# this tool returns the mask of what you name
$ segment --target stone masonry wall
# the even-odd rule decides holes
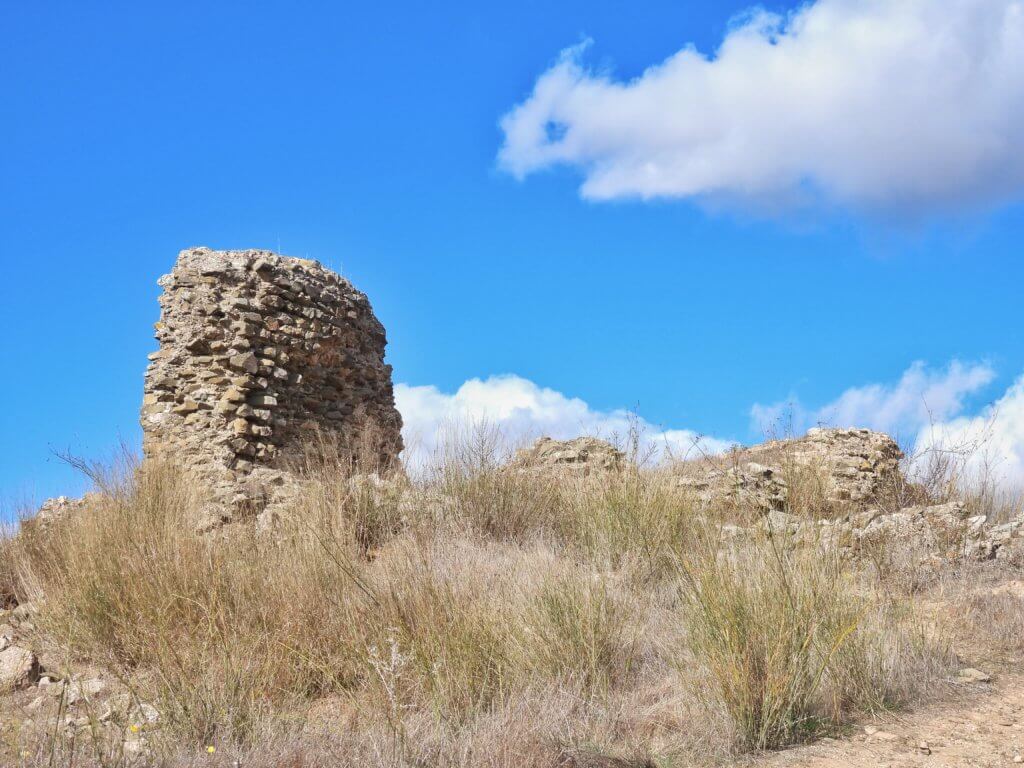
[[[198,472],[209,485],[215,502],[224,502],[225,520],[242,511],[257,512],[266,504],[267,488],[282,482],[281,471],[317,433],[342,446],[352,446],[370,431],[378,442],[380,462],[393,462],[401,448],[401,417],[395,408],[390,367],[384,363],[386,336],[367,299],[346,280],[315,262],[257,250],[225,251],[195,248],[182,251],[171,273],[162,277],[161,316],[155,330],[161,349],[149,356],[141,419],[146,457],[167,456]]]
[[[786,507],[795,472],[807,471],[823,481],[822,493],[831,504],[858,507],[877,506],[904,481],[899,465],[903,455],[898,445],[887,435],[865,429],[811,428],[804,437],[772,441],[746,448],[738,448],[721,456],[681,463],[675,468],[680,486],[689,489],[705,502],[727,499],[755,508],[781,510]]]

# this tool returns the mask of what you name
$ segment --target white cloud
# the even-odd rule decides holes
[[[407,446],[407,458],[415,467],[428,459],[442,446],[453,430],[463,430],[482,424],[499,429],[509,445],[516,445],[545,435],[562,440],[584,435],[623,440],[628,437],[632,423],[640,428],[643,444],[661,455],[666,447],[677,457],[725,451],[732,442],[705,437],[686,429],[661,429],[625,410],[602,411],[593,409],[581,399],[567,396],[553,389],[540,387],[529,380],[511,374],[465,381],[454,394],[444,393],[433,385],[415,386],[398,383],[395,388],[396,404],[404,420],[403,437]]]
[[[958,467],[967,482],[987,481],[1008,490],[1024,491],[1024,374],[993,404],[985,408],[977,416],[956,418],[922,429],[915,446],[915,454],[926,457],[930,448],[951,453],[962,456],[962,466]]]
[[[689,45],[628,83],[586,68],[581,59],[586,44],[568,49],[536,82],[532,93],[501,120],[505,140],[499,155],[500,166],[518,177],[559,164],[578,168],[584,176],[581,192],[587,198],[655,197],[721,199],[759,206],[785,207],[815,199],[860,208],[923,212],[1018,198],[1024,190],[1024,0],[816,0],[785,17],[757,10],[734,22],[714,56],[706,56]]]
[[[902,437],[906,448],[925,456],[930,448],[962,454],[966,480],[983,477],[1002,483],[1005,487],[1024,490],[1024,374],[997,401],[973,415],[963,413],[968,398],[993,381],[996,372],[987,364],[952,362],[943,369],[930,369],[920,362],[913,363],[894,384],[872,384],[848,389],[832,402],[815,410],[802,407],[797,401],[752,407],[755,429],[788,427],[798,434],[815,425],[868,427]],[[422,466],[452,437],[481,424],[498,429],[510,447],[544,436],[566,440],[583,434],[624,441],[634,423],[642,432],[643,445],[654,450],[656,459],[664,455],[666,446],[675,457],[721,453],[736,443],[732,441],[703,436],[686,429],[662,429],[623,409],[604,411],[593,409],[585,402],[512,374],[465,381],[454,393],[446,393],[433,386],[395,385],[396,404],[404,419],[403,435],[407,446],[406,458],[413,467]]]
[[[966,364],[954,360],[943,370],[928,369],[922,361],[912,363],[895,384],[873,384],[849,388],[833,401],[818,409],[806,409],[797,398],[770,405],[755,404],[751,411],[754,428],[761,432],[770,433],[789,430],[800,432],[811,426],[820,425],[848,427],[866,427],[901,437],[912,437],[929,424],[958,416],[963,410],[965,398],[977,392],[995,378],[995,372],[988,364]]]

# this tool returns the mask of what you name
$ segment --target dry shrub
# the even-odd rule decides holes
[[[838,557],[812,547],[793,547],[773,535],[742,543],[732,550],[722,553],[713,530],[702,534],[702,543],[680,567],[689,636],[689,649],[713,680],[710,705],[723,708],[733,722],[742,747],[766,750],[806,739],[836,726],[857,710],[872,710],[904,702],[909,691],[896,689],[892,681],[904,683],[919,671],[917,661],[933,659],[935,651],[897,611],[885,609],[856,587],[850,572]]]
[[[547,474],[512,470],[507,467],[512,450],[502,445],[500,433],[480,428],[463,441],[449,445],[440,461],[431,471],[431,485],[450,501],[447,510],[453,518],[449,522],[492,539],[525,542],[550,529],[558,516],[561,494],[555,478]]]
[[[525,665],[541,679],[566,681],[589,697],[606,693],[616,684],[622,683],[632,670],[637,641],[636,635],[639,624],[626,597],[616,593],[607,580],[599,577],[584,577],[574,573],[557,575],[548,579],[534,598],[523,617]]]
[[[692,502],[673,487],[672,478],[664,473],[648,473],[627,471],[562,486],[563,513],[557,522],[556,536],[591,561],[618,567],[629,561],[641,564],[646,575],[656,577],[672,571],[675,555],[686,546],[695,512]]]
[[[346,557],[351,544],[364,558],[401,532],[408,523],[402,504],[403,497],[410,485],[405,474],[390,456],[386,440],[379,431],[368,427],[359,432],[353,445],[344,445],[337,434],[313,430],[297,455],[290,456],[284,464],[294,477],[301,478],[297,494],[291,500],[285,530],[293,533],[298,530],[317,539],[322,546],[345,541]]]
[[[12,532],[0,529],[0,609],[8,609],[17,605],[20,588],[17,563],[18,558]]]
[[[318,539],[302,530],[285,531],[278,541],[260,539],[247,530],[234,531],[220,539],[200,537],[191,531],[198,492],[173,467],[152,463],[140,470],[110,481],[82,512],[45,532],[45,542],[24,542],[23,569],[30,596],[44,598],[43,625],[78,655],[104,662],[128,681],[140,670],[150,678],[167,724],[176,731],[199,743],[220,737],[244,739],[258,732],[273,709],[286,707],[295,697],[317,691],[351,675],[357,650],[346,644],[352,616],[366,597],[358,590],[359,568],[339,546],[325,552]]]
[[[786,512],[811,519],[827,519],[841,516],[849,511],[846,506],[829,500],[829,479],[821,467],[795,461],[791,456],[785,455],[782,462],[783,472],[787,485]]]
[[[286,526],[291,532],[319,537],[323,547],[342,542],[353,547],[364,557],[369,556],[401,532],[408,524],[402,504],[406,483],[399,475],[384,479],[376,473],[353,475],[348,465],[320,462],[303,469],[304,482],[297,497],[292,501]],[[349,547],[345,546],[347,558]]]
[[[1004,523],[1024,515],[1024,490],[1007,485],[997,455],[993,450],[990,423],[973,433],[965,436],[956,442],[949,442],[939,436],[927,448],[907,456],[904,461],[903,474],[912,480],[908,484],[915,492],[909,503],[942,503],[957,501],[964,503],[969,515],[985,515],[991,523]]]
[[[501,467],[483,467],[469,471],[458,465],[445,467],[438,489],[452,501],[450,509],[454,512],[454,522],[480,535],[503,541],[526,542],[551,529],[557,517],[561,498],[554,479],[546,475],[509,471]]]
[[[374,611],[363,618],[375,683],[383,697],[380,701],[388,711],[421,705],[457,721],[491,705],[505,691],[510,671],[509,629],[513,628],[509,570],[495,566],[505,561],[501,554],[471,547],[449,547],[435,543],[422,549],[407,541],[378,565],[372,588],[376,598]]]
[[[976,591],[958,603],[958,616],[990,645],[998,651],[1015,655],[1024,652],[1024,581],[1018,580],[1009,582],[999,587],[991,587]]]

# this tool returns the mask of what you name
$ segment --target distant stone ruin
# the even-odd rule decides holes
[[[586,436],[560,442],[549,437],[541,437],[532,446],[518,450],[509,465],[510,469],[517,471],[546,472],[554,472],[579,476],[594,476],[617,472],[623,469],[626,464],[625,454],[606,441],[593,437]]]
[[[171,273],[162,277],[161,315],[155,334],[161,348],[149,356],[141,417],[146,457],[167,457],[198,473],[208,483],[227,520],[240,513],[261,511],[277,486],[284,484],[283,472],[313,439],[352,449],[372,440],[378,464],[392,464],[401,450],[401,418],[395,407],[390,366],[384,363],[386,336],[367,299],[346,280],[313,260],[292,258],[261,250],[225,251],[195,248],[182,251]]]
[[[831,504],[858,507],[878,504],[905,481],[899,468],[903,453],[889,435],[865,429],[812,428],[802,437],[786,440],[777,440],[746,448],[735,449],[723,455],[682,463],[675,470],[680,476],[680,485],[693,491],[703,501],[728,500],[738,504],[766,510],[781,510],[785,508],[798,475],[813,476],[821,483],[821,496]]]
[[[784,472],[787,466],[815,470],[821,473],[826,481],[825,494],[832,503],[848,502],[861,505],[876,502],[903,481],[900,465],[904,455],[898,445],[889,435],[862,428],[815,428],[808,429],[804,436],[795,439],[771,441],[746,449],[742,453],[746,460],[764,464],[781,465]]]

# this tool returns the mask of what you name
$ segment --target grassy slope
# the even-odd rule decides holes
[[[122,743],[139,738],[131,715],[66,731],[46,723],[11,737],[13,754],[26,753],[23,764],[125,765],[135,761],[167,765],[327,765],[508,766],[701,764],[833,733],[861,714],[908,705],[934,692],[954,666],[949,637],[883,574],[849,564],[813,546],[796,548],[766,535],[721,548],[719,523],[754,516],[748,510],[699,508],[662,473],[631,471],[586,481],[503,471],[485,457],[469,452],[453,457],[414,488],[351,483],[339,466],[319,465],[309,472],[303,493],[272,537],[242,526],[201,538],[191,531],[203,495],[170,467],[154,465],[107,479],[86,512],[44,533],[21,535],[6,556],[20,598],[38,604],[39,633],[65,650],[69,659],[101,665],[134,700],[154,703],[161,719],[146,727],[144,758],[124,754]],[[822,499],[808,500],[820,515]]]

